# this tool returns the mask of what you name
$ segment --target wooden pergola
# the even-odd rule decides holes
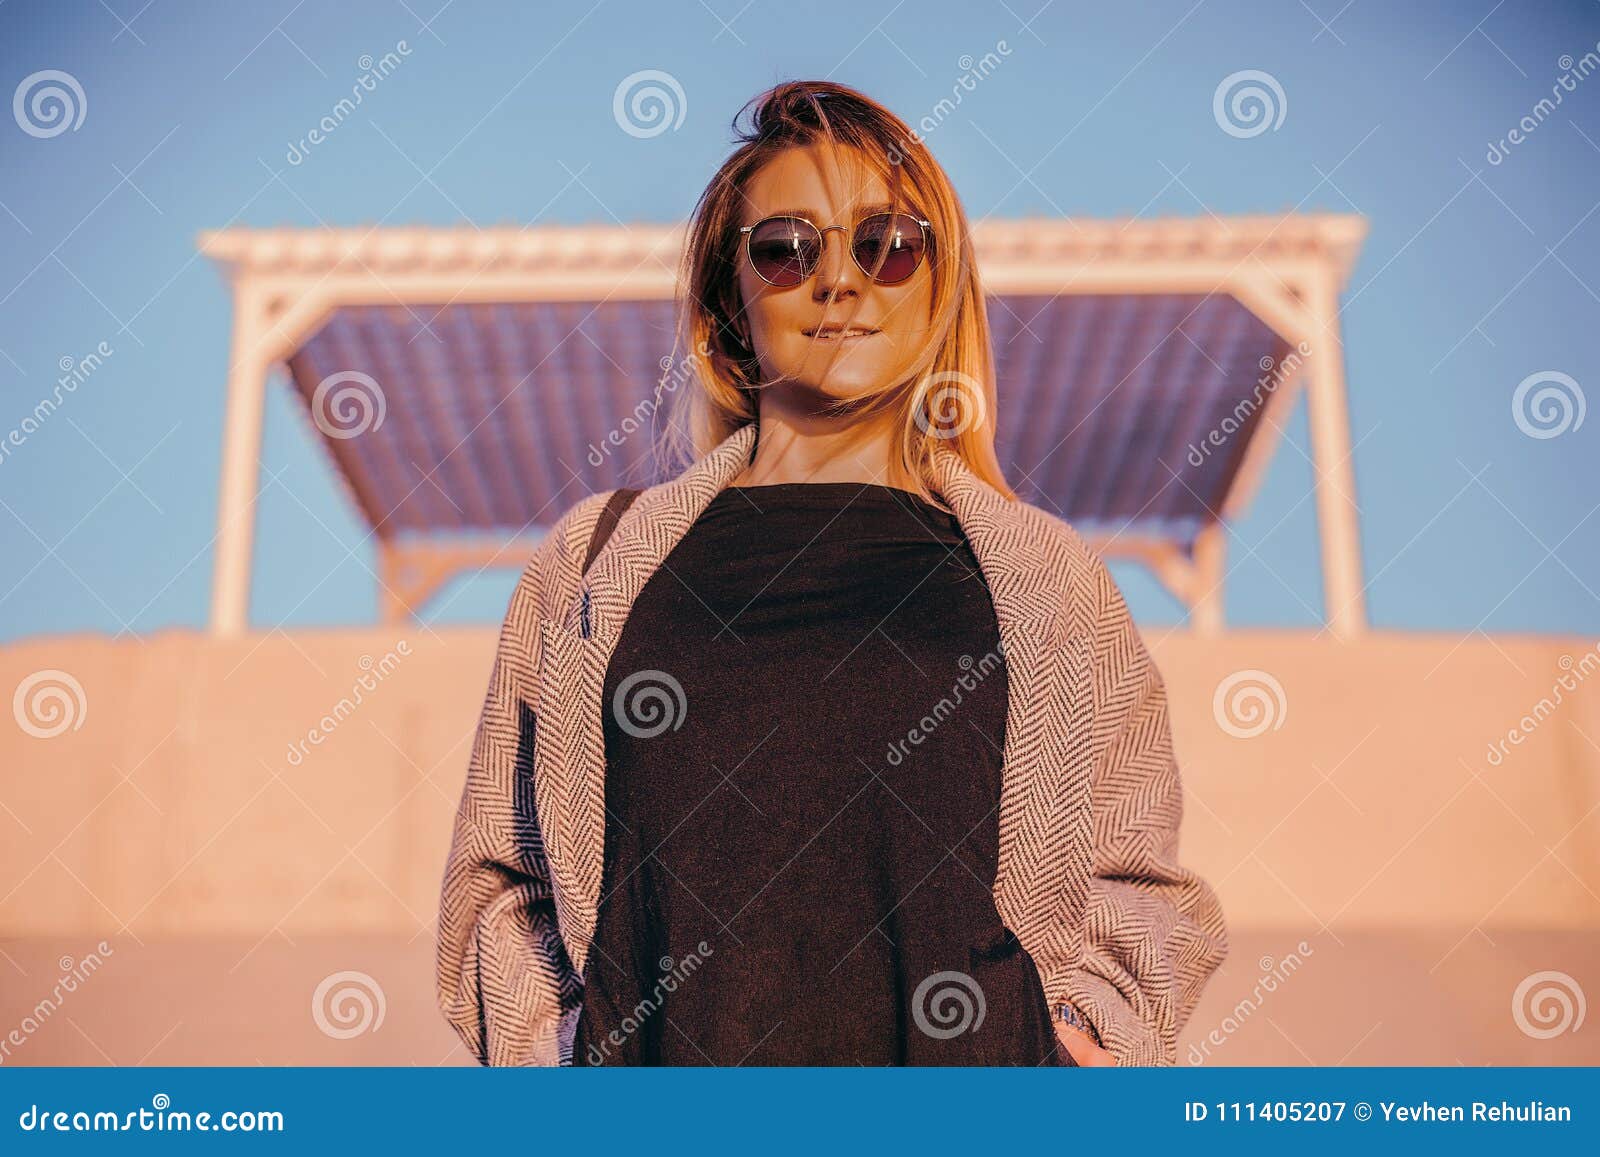
[[[199,247],[225,269],[235,296],[210,627],[222,637],[246,632],[265,393],[273,369],[284,367],[353,502],[375,532],[386,621],[410,616],[455,573],[526,558],[529,530],[546,525],[586,492],[637,482],[620,462],[583,460],[580,447],[614,429],[656,388],[662,356],[672,352],[672,307],[682,226],[233,229],[202,233]],[[1327,626],[1341,638],[1364,630],[1365,610],[1338,300],[1366,234],[1364,218],[1336,213],[1222,218],[989,220],[974,225],[976,253],[990,302],[1001,409],[997,447],[1008,478],[1023,497],[1070,519],[1104,554],[1140,559],[1187,608],[1196,631],[1222,629],[1226,523],[1249,506],[1300,389],[1307,395]],[[363,379],[377,389],[377,412],[353,433],[322,419],[330,382],[359,389]]]

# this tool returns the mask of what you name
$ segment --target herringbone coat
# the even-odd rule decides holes
[[[1182,790],[1171,742],[1165,687],[1103,562],[1063,520],[1001,495],[941,443],[929,481],[961,523],[987,581],[997,616],[1008,681],[997,874],[992,890],[1000,916],[1035,962],[1051,1009],[1065,1001],[1081,1012],[1119,1064],[1174,1064],[1180,1030],[1228,949],[1224,915],[1212,887],[1178,862]],[[627,615],[644,585],[712,500],[748,463],[757,438],[754,423],[742,427],[677,477],[639,494],[585,575],[581,563],[609,491],[591,495],[569,509],[535,550],[509,603],[471,756],[442,885],[436,975],[439,1006],[480,1064],[570,1064],[585,965],[597,923],[603,862],[605,759],[601,702],[607,666]]]

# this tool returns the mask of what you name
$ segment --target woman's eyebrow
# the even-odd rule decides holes
[[[858,206],[855,210],[856,219],[878,213],[885,213],[897,211],[910,212],[909,205],[903,204],[897,207],[887,203],[874,203]],[[777,216],[802,217],[815,223],[820,215],[808,208],[789,208],[775,210],[755,219],[759,220]]]

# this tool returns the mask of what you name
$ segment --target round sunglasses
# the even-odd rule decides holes
[[[823,250],[823,235],[832,229],[849,234],[850,252],[858,267],[880,285],[894,285],[908,280],[923,261],[930,239],[930,221],[902,213],[879,213],[864,217],[850,234],[843,225],[831,225],[820,229],[806,218],[783,215],[770,217],[741,228],[750,265],[763,281],[776,287],[794,287],[808,280],[818,270]]]

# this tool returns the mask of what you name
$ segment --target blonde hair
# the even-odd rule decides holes
[[[984,298],[966,216],[947,174],[901,118],[855,89],[829,82],[786,82],[758,95],[733,118],[739,148],[724,162],[698,200],[688,228],[679,281],[678,341],[690,350],[692,387],[676,398],[664,441],[669,457],[681,463],[698,458],[742,426],[758,419],[759,365],[743,322],[738,277],[742,249],[741,210],[752,177],[781,151],[827,141],[850,151],[885,180],[894,207],[911,200],[930,223],[928,265],[932,280],[931,338],[901,381],[888,383],[864,397],[841,400],[841,408],[876,407],[895,410],[897,462],[904,477],[925,480],[936,443],[952,447],[975,473],[1008,498],[1017,498],[1004,479],[994,449],[996,399],[993,356]],[[754,108],[748,129],[739,129],[740,117]],[[932,500],[933,494],[919,482],[921,495]]]

